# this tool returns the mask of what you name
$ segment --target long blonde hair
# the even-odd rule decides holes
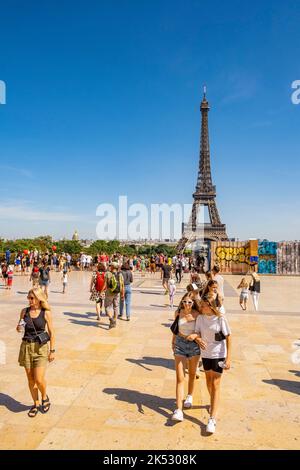
[[[39,286],[38,288],[34,288],[29,290],[28,295],[33,294],[40,304],[40,307],[44,310],[51,310],[51,308],[45,295],[43,291]]]
[[[239,289],[240,288],[247,288],[249,287],[248,283],[245,278],[242,278],[241,282],[240,283],[237,288]]]

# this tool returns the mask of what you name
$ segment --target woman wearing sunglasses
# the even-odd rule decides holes
[[[205,344],[199,337],[198,344],[190,337],[193,333],[195,337],[199,336],[195,333],[196,320],[199,314],[199,302],[195,300],[192,293],[188,293],[184,295],[176,312],[175,319],[178,315],[178,335],[173,334],[172,347],[175,357],[176,379],[176,408],[172,416],[172,420],[177,421],[183,421],[183,408],[191,408],[193,403],[193,394],[197,367],[200,357],[200,346],[205,348]],[[183,404],[184,394],[184,388],[185,368],[187,359],[189,368],[188,394]]]
[[[25,368],[30,392],[34,403],[28,412],[28,416],[33,418],[37,415],[40,406],[39,397],[39,391],[42,399],[41,406],[42,413],[48,412],[50,408],[50,401],[46,391],[45,373],[47,362],[52,362],[54,359],[55,348],[54,350],[55,341],[50,308],[44,293],[40,288],[29,290],[28,296],[29,306],[21,311],[19,323],[16,328],[18,332],[24,332],[19,354],[19,365]],[[50,349],[49,351],[47,341],[50,336]],[[45,334],[47,326],[49,337]]]
[[[210,280],[207,285],[202,297],[200,308],[201,314],[197,317],[195,331],[199,336],[191,335],[202,349],[201,343],[204,341],[206,345],[205,349],[201,352],[203,367],[205,372],[207,387],[210,397],[210,415],[206,429],[208,433],[214,433],[216,426],[216,417],[220,394],[220,384],[223,371],[230,369],[231,355],[231,333],[229,325],[226,318],[220,313],[221,303],[221,298],[218,293],[218,281]]]

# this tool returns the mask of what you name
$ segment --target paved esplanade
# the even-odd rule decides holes
[[[99,326],[96,320],[93,303],[88,301],[90,273],[71,272],[67,294],[61,294],[61,274],[53,274],[50,295],[57,340],[57,359],[47,370],[48,391],[52,406],[49,413],[32,419],[27,416],[28,407],[32,404],[23,368],[19,367],[17,360],[21,336],[15,330],[20,308],[27,305],[26,292],[29,286],[28,277],[15,276],[13,292],[8,292],[0,286],[0,339],[6,343],[6,365],[0,365],[0,449],[256,449],[300,449],[300,366],[292,363],[293,342],[300,339],[300,277],[262,277],[261,312],[255,313],[249,300],[250,311],[245,313],[240,310],[236,288],[241,276],[227,276],[225,289],[227,314],[233,333],[233,353],[232,370],[223,374],[219,415],[216,434],[208,436],[205,431],[208,415],[208,395],[203,371],[197,383],[193,410],[185,411],[185,421],[174,425],[169,419],[175,406],[175,375],[171,350],[171,334],[169,328],[173,314],[165,305],[167,297],[163,293],[158,273],[155,279],[135,274],[132,322],[119,321],[116,329],[107,331],[108,319],[103,317]],[[177,302],[182,292],[176,295]]]

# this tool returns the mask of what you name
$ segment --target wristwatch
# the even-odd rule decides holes
[[[53,349],[51,350],[50,348],[50,353],[55,353],[55,349]]]

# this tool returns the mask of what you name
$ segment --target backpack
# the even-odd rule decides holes
[[[105,273],[103,273],[97,272],[96,275],[95,288],[97,292],[102,292],[105,288]]]
[[[43,269],[39,272],[41,273],[41,277],[42,281],[44,281],[45,282],[49,280],[49,272],[48,268],[44,269]]]
[[[108,280],[108,286],[109,290],[115,294],[119,293],[121,289],[120,288],[120,273],[116,273],[118,274],[116,275],[112,273]]]

